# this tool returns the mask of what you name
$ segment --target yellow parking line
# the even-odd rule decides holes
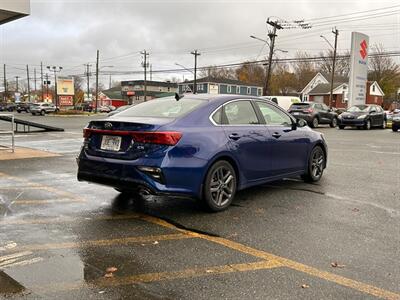
[[[79,199],[74,199],[70,198],[72,199],[54,199],[36,200],[17,200],[13,201],[13,204],[18,205],[40,205],[56,203],[83,202],[83,200]]]
[[[73,217],[41,218],[19,219],[4,220],[0,220],[0,225],[16,225],[37,224],[47,224],[66,223],[75,222],[90,221],[113,220],[121,220],[136,219],[141,217],[137,214],[130,213],[125,215],[101,215],[85,217],[86,216]]]
[[[316,277],[344,286],[348,287],[361,292],[385,299],[400,299],[400,294],[389,291],[361,282],[315,268],[298,262],[263,251],[255,249],[233,241],[223,238],[210,236],[178,228],[167,222],[158,218],[146,215],[142,215],[141,219],[170,229],[174,229],[190,236],[204,239],[224,246],[246,254],[247,254],[273,262],[279,263],[286,267],[299,271],[312,276]]]
[[[145,243],[173,240],[188,239],[193,237],[180,233],[175,233],[173,234],[155,235],[145,236],[131,237],[111,239],[93,240],[74,242],[56,243],[40,244],[24,245],[18,246],[18,251],[34,251],[45,250],[68,249],[90,247],[95,247],[110,246],[131,244],[138,243]]]
[[[275,268],[282,267],[281,263],[274,261],[259,261],[261,262],[247,263],[233,264],[217,266],[203,267],[194,268],[177,271],[150,273],[134,275],[130,276],[118,277],[117,272],[114,278],[100,278],[96,280],[90,281],[86,284],[78,283],[65,283],[53,284],[46,286],[39,286],[32,288],[33,291],[38,292],[52,292],[78,289],[86,287],[112,287],[124,285],[129,285],[137,283],[146,283],[171,280],[190,278],[200,277],[231,273],[270,269]]]

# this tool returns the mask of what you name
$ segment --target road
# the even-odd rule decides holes
[[[233,204],[227,211],[212,214],[204,212],[196,201],[189,199],[150,197],[145,199],[136,197],[124,198],[112,189],[76,181],[76,156],[82,141],[82,129],[90,117],[33,117],[25,114],[23,117],[66,128],[66,132],[21,134],[16,137],[17,146],[33,148],[38,154],[26,159],[0,160],[0,297],[32,299],[67,299],[82,298],[111,299],[316,299],[400,299],[400,194],[400,135],[387,130],[340,130],[323,127],[317,129],[325,134],[329,148],[328,168],[319,184],[306,184],[296,178],[272,183],[239,192]],[[118,268],[115,272],[105,272],[108,267]]]

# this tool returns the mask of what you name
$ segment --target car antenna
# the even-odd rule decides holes
[[[182,97],[183,99],[184,95],[180,95],[177,93],[175,93],[175,97],[176,101],[179,101]]]

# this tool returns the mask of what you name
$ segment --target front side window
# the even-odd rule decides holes
[[[276,108],[266,103],[262,102],[256,102],[256,103],[260,110],[264,118],[267,125],[276,125],[287,126],[291,126],[292,122],[291,118],[283,112]]]
[[[235,101],[224,106],[225,114],[229,125],[247,125],[260,124],[256,114],[250,101]]]

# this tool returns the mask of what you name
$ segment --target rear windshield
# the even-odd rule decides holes
[[[153,117],[172,118],[176,118],[181,116],[193,110],[197,107],[201,105],[205,101],[183,98],[178,101],[173,97],[167,97],[169,98],[157,99],[152,100],[134,106],[118,114],[118,117]]]
[[[310,107],[310,104],[308,103],[295,103],[297,104],[292,104],[290,107],[290,109],[302,109]]]

